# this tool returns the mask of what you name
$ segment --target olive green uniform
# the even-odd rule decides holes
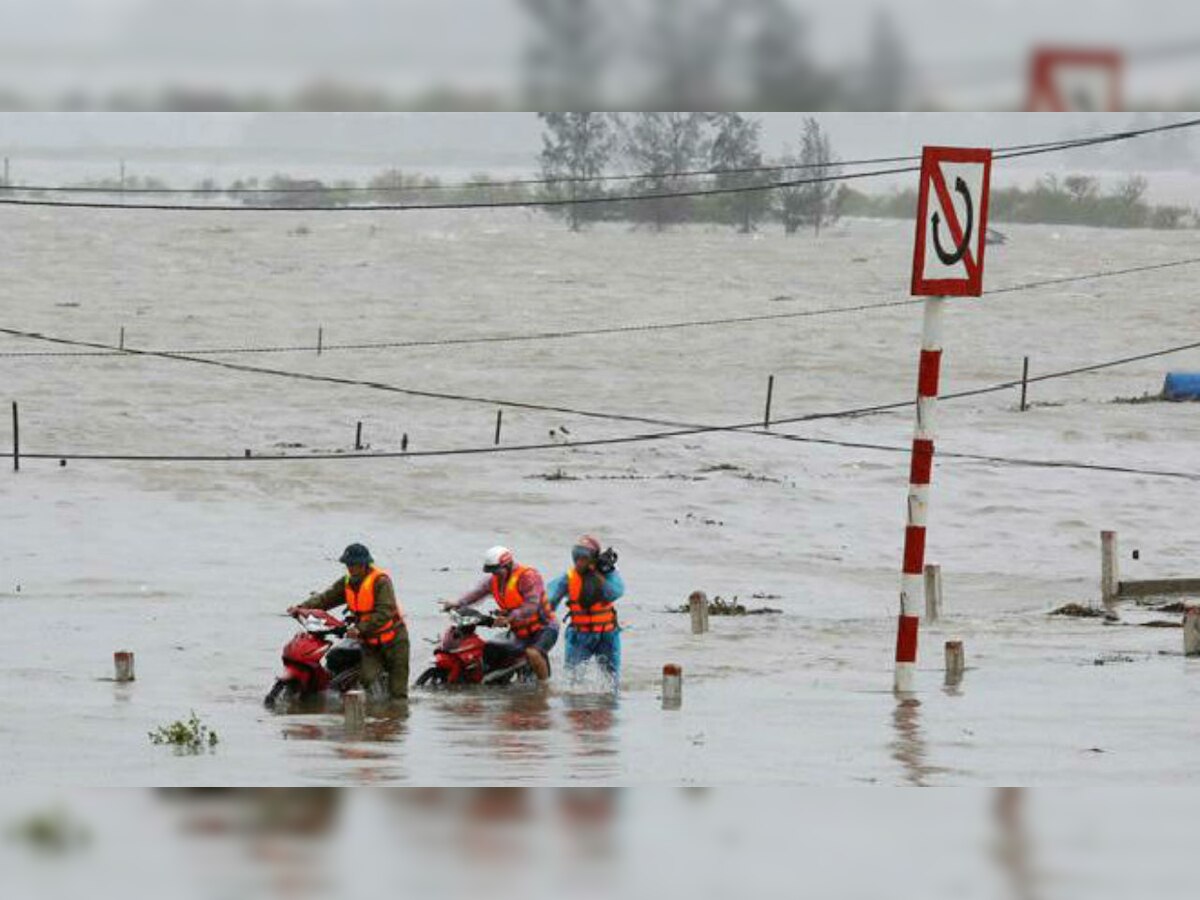
[[[396,639],[387,644],[372,646],[363,642],[362,680],[365,685],[372,685],[384,671],[389,672],[391,696],[396,699],[406,699],[408,690],[410,641],[406,625],[402,622],[398,627]],[[374,591],[375,602],[372,612],[356,623],[362,637],[372,637],[398,616],[398,607],[392,582],[388,575],[381,575],[375,580]],[[302,605],[307,607],[328,610],[345,604],[346,577],[342,576],[324,591],[314,595]],[[362,580],[351,580],[351,586],[357,589]]]

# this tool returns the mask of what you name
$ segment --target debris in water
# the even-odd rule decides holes
[[[709,615],[716,616],[737,616],[782,614],[782,609],[768,607],[748,608],[739,602],[736,594],[732,599],[726,600],[717,594],[709,603],[708,608]],[[690,604],[684,604],[678,607],[668,607],[667,612],[675,614],[691,614]]]
[[[193,710],[188,720],[178,720],[166,726],[162,726],[148,733],[151,743],[157,745],[171,744],[181,752],[197,754],[206,749],[213,750],[219,742],[218,734],[200,721]]]
[[[1111,653],[1109,654],[1104,654],[1094,660],[1093,664],[1097,666],[1102,666],[1111,663],[1130,663],[1136,661],[1134,657],[1118,653]]]
[[[1061,616],[1083,618],[1099,618],[1105,615],[1104,611],[1093,607],[1087,606],[1077,603],[1069,603],[1050,612],[1049,615],[1054,616]]]

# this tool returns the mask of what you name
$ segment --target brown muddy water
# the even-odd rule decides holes
[[[1121,531],[1123,578],[1200,575],[1192,481],[942,460],[936,470],[928,555],[944,567],[947,620],[924,630],[918,697],[899,704],[890,692],[907,455],[722,432],[653,442],[470,457],[169,463],[35,460],[0,475],[0,676],[0,776],[10,783],[111,785],[266,784],[1072,784],[1193,782],[1200,662],[1181,658],[1179,631],[1046,618],[1052,606],[1097,599],[1100,529]],[[903,298],[912,229],[904,222],[848,221],[819,239],[689,228],[657,236],[614,227],[575,236],[536,214],[418,216],[4,212],[4,326],[64,336],[156,349],[315,343],[417,340],[776,313]],[[442,627],[435,602],[473,584],[484,548],[502,542],[549,575],[564,568],[573,537],[588,530],[618,549],[627,583],[624,681],[618,698],[555,679],[548,689],[415,694],[405,716],[376,716],[361,739],[344,735],[338,708],[272,715],[260,706],[294,625],[280,611],[333,579],[342,545],[361,539],[395,575],[412,620],[414,675]],[[215,357],[254,365],[448,392],[698,423],[744,422],[761,415],[767,376],[774,373],[776,418],[911,398],[921,312],[902,307],[851,314],[535,342]],[[22,450],[32,453],[270,453],[350,450],[358,420],[372,450],[482,448],[493,441],[495,402],[456,403],[152,358],[0,357],[1,400],[20,401]],[[945,392],[1017,378],[1026,354],[1035,374],[1194,341],[1194,275],[1179,269],[962,301],[947,311]],[[1158,389],[1167,368],[1200,368],[1195,351],[1033,386],[1034,408],[1022,414],[1009,392],[943,404],[942,449],[1199,472],[1200,406],[1109,402]],[[1193,234],[1011,227],[1009,244],[989,249],[989,287],[1192,256]],[[506,408],[502,443],[544,442],[552,429],[582,440],[642,433],[657,426]],[[778,426],[804,437],[907,446],[911,413]],[[781,608],[783,615],[714,620],[710,635],[691,637],[686,617],[664,613],[694,590]],[[184,757],[148,743],[146,732],[194,711],[222,737],[216,752]],[[963,639],[969,667],[961,689],[942,689],[941,643]],[[665,662],[684,666],[683,710],[661,711],[658,678]],[[136,651],[138,681],[126,686],[106,681],[115,649]],[[65,349],[4,336],[0,352]]]

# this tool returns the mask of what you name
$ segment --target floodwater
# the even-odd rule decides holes
[[[1194,526],[1194,482],[1156,476],[943,460],[936,469],[928,555],[944,567],[946,620],[923,629],[918,695],[899,703],[890,691],[908,455],[732,432],[636,443],[456,457],[182,463],[23,460],[20,473],[0,472],[0,676],[0,776],[10,783],[114,785],[267,784],[1159,784],[1193,782],[1200,661],[1182,658],[1180,631],[1047,618],[1053,606],[1097,601],[1100,529],[1120,531],[1124,579],[1199,575],[1200,537]],[[817,238],[694,228],[657,235],[616,226],[576,235],[537,213],[318,214],[91,212],[3,209],[3,326],[80,339],[159,349],[315,344],[426,340],[795,312],[905,298],[911,223],[850,220]],[[144,357],[0,357],[1,399],[20,401],[22,452],[208,454],[349,451],[358,421],[372,450],[490,447],[498,399],[693,423],[739,423],[759,418],[772,373],[774,418],[910,399],[913,393],[921,310],[906,306],[826,316],[544,341],[214,357],[244,364],[474,396],[484,402],[455,402]],[[414,677],[443,626],[435,603],[472,585],[486,547],[502,542],[549,575],[566,566],[573,537],[587,530],[618,549],[628,588],[622,691],[568,687],[559,671],[548,689],[415,693],[403,716],[379,708],[363,735],[346,735],[337,707],[274,715],[260,705],[294,625],[281,611],[337,577],[340,548],[361,539],[394,574],[412,622]],[[1195,341],[1194,270],[1181,268],[951,302],[945,328],[944,392],[1012,380],[1028,354],[1034,375]],[[1032,409],[1020,413],[1014,391],[942,404],[941,450],[1199,472],[1200,405],[1111,403],[1158,389],[1167,369],[1200,369],[1196,351],[1031,386]],[[989,288],[1194,255],[1196,235],[1025,226],[988,251]],[[501,444],[604,438],[661,430],[661,426],[506,408]],[[804,437],[907,447],[912,411],[776,427]],[[686,617],[664,612],[695,590],[782,609],[782,615],[712,620],[711,634],[693,638]],[[194,712],[221,735],[215,752],[183,757],[148,742],[147,731]],[[941,644],[964,640],[968,669],[960,688],[942,688]],[[667,661],[684,667],[683,709],[660,710],[659,673]],[[136,651],[137,682],[109,682],[116,649]],[[0,352],[71,348],[0,336]]]

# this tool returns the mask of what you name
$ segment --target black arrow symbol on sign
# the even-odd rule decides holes
[[[943,264],[949,266],[958,263],[966,253],[970,245],[973,228],[973,206],[969,189],[960,175],[955,182],[955,191],[961,194],[966,206],[966,224],[961,242],[956,246],[953,252],[946,252],[941,245],[939,234],[940,218],[936,210],[932,216],[934,250]]]

